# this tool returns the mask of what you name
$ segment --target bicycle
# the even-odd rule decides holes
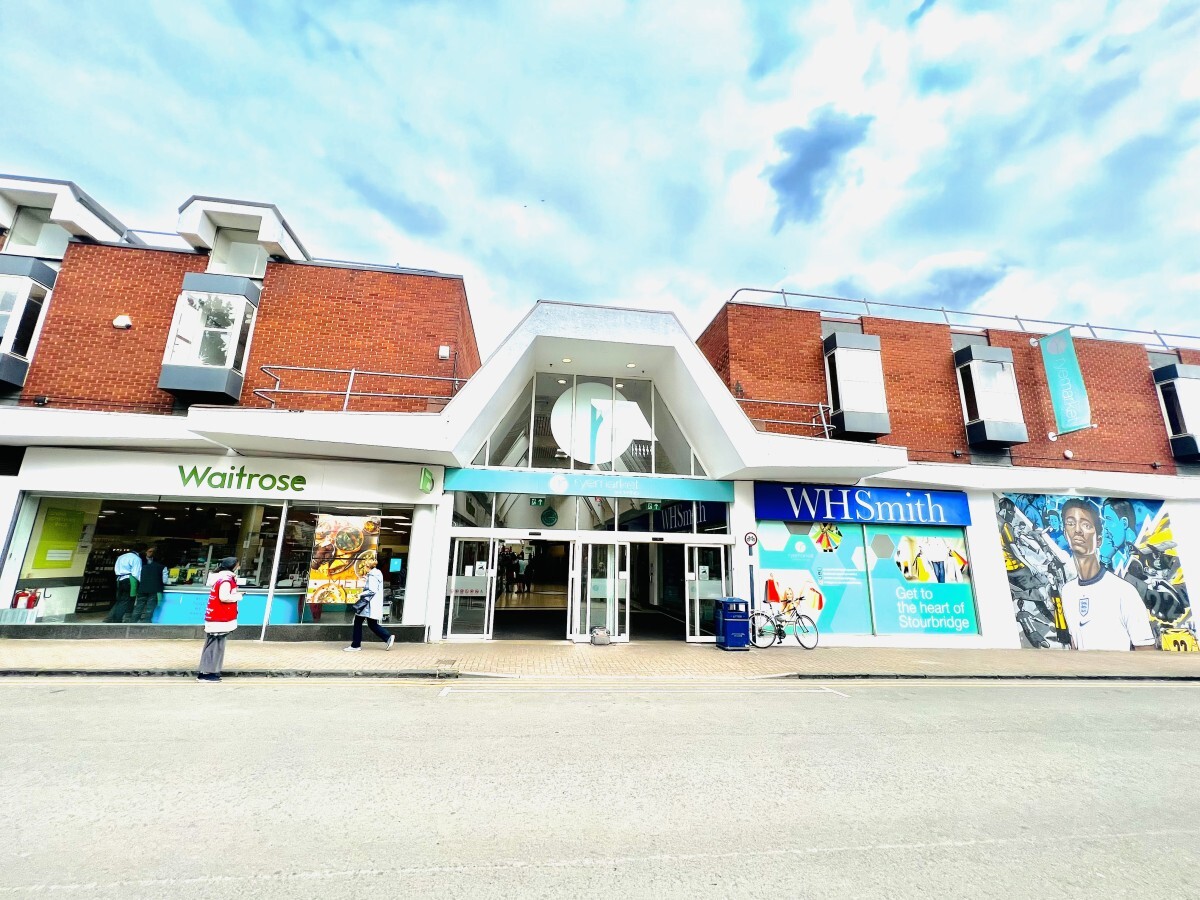
[[[778,643],[783,643],[790,625],[793,629],[793,634],[800,645],[805,649],[813,649],[818,645],[819,636],[816,624],[810,617],[793,608],[790,615],[786,615],[782,612],[772,613],[759,610],[750,616],[750,639],[754,647],[764,649]]]

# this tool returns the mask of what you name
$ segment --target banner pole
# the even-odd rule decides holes
[[[289,506],[285,498],[282,506],[274,558],[270,576],[262,626],[259,639],[260,643],[265,641],[265,635],[272,608],[280,562]]]

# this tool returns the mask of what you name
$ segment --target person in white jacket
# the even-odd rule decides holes
[[[368,600],[360,613],[355,613],[351,646],[344,648],[345,652],[357,652],[361,650],[363,623],[367,621],[372,632],[385,642],[385,650],[390,650],[395,642],[395,636],[389,633],[380,623],[383,612],[384,590],[383,576],[379,569],[376,555],[372,552],[365,559],[368,570],[366,578],[366,585],[358,600]]]

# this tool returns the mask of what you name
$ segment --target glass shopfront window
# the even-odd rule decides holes
[[[0,614],[0,624],[109,624],[202,625],[209,581],[222,557],[237,556],[243,597],[238,613],[239,625],[261,625],[266,614],[277,545],[282,548],[269,616],[270,625],[311,623],[342,624],[352,621],[351,606],[365,579],[365,560],[373,555],[385,578],[385,620],[399,621],[404,598],[413,507],[316,504],[297,504],[284,511],[283,505],[250,502],[220,503],[202,500],[92,498],[33,496],[33,515],[13,600]],[[118,579],[118,559],[135,552],[143,575],[136,586]],[[122,574],[131,569],[129,557],[119,566]],[[281,520],[286,522],[281,544],[279,538]]]

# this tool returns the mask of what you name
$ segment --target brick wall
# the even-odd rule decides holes
[[[248,362],[242,403],[259,407],[268,404],[251,392],[275,383],[258,368],[270,364],[389,372],[433,376],[437,379],[357,377],[354,390],[369,393],[414,395],[414,400],[396,397],[352,398],[350,409],[404,411],[437,408],[441,402],[427,398],[451,395],[453,373],[465,380],[479,367],[479,357],[462,279],[271,262],[268,267]],[[59,407],[169,414],[175,405],[173,396],[157,388],[175,305],[187,272],[204,272],[208,261],[205,255],[71,243],[65,256],[20,402],[28,406],[40,395]],[[345,375],[290,375],[282,387],[343,392],[347,380]],[[342,409],[341,396],[297,395],[279,400],[284,408]],[[119,314],[129,314],[134,324],[129,331],[115,330],[110,322]],[[437,360],[439,345],[451,346],[451,360]]]
[[[1171,474],[1176,471],[1145,348],[1137,344],[1091,340],[1075,341],[1097,428],[1049,440],[1048,434],[1055,430],[1053,412],[1039,350],[1030,345],[1028,333],[995,330],[988,333],[991,344],[1012,350],[1029,441],[1011,448],[1013,465],[1023,466]],[[970,462],[949,326],[863,317],[863,332],[879,336],[892,432],[878,442],[905,447],[913,461],[966,464]],[[696,342],[731,391],[740,383],[746,399],[814,403],[827,402],[819,313],[745,304],[726,304]],[[786,406],[743,402],[743,408],[751,418],[797,420],[798,410]],[[767,424],[758,424],[767,430],[812,435],[813,429]],[[1200,351],[1181,350],[1182,362],[1200,365]]]
[[[351,397],[349,409],[357,411],[421,411],[440,408],[438,397],[452,395],[452,376],[468,378],[480,365],[462,279],[312,265],[269,263],[267,268],[241,402],[249,407],[270,405],[253,390],[274,387],[275,381],[260,369],[263,365],[362,370],[433,378],[402,378],[356,375],[353,391],[389,395],[381,397]],[[281,408],[341,410],[348,376],[341,374],[283,372],[280,387],[285,389],[339,392],[325,395],[272,395]],[[451,359],[438,360],[439,345],[451,346]]]
[[[68,246],[19,402],[26,406],[39,396],[49,397],[51,406],[165,414],[173,409],[173,397],[157,387],[170,326],[185,272],[203,271],[208,259],[193,254],[73,243]],[[130,315],[134,326],[128,330],[114,329],[111,321],[120,314]]]
[[[954,366],[950,327],[945,325],[866,317],[862,321],[864,333],[880,337],[886,396],[892,432],[879,439],[879,443],[908,447],[910,460],[943,463],[969,463],[969,455],[957,376]],[[953,450],[963,451],[960,457],[953,456]]]
[[[782,424],[811,422],[819,415],[815,405],[827,402],[827,396],[819,314],[802,310],[744,304],[727,304],[708,326],[697,341],[698,346],[731,390],[741,386],[742,408],[761,430],[818,437],[822,434],[817,428],[803,424]],[[788,406],[784,403],[812,404],[804,407]]]
[[[1093,422],[1099,427],[1062,436],[1052,443],[1047,434],[1056,430],[1050,397],[1039,349],[1030,345],[1029,334],[994,330],[988,334],[992,345],[1009,347],[1013,353],[1018,387],[1030,440],[1011,449],[1014,465],[1168,474],[1176,473],[1166,429],[1145,348],[1138,344],[1082,339],[1074,341],[1091,408]],[[1064,451],[1071,451],[1072,459],[1064,458]],[[1156,469],[1150,465],[1156,461],[1161,465]]]

